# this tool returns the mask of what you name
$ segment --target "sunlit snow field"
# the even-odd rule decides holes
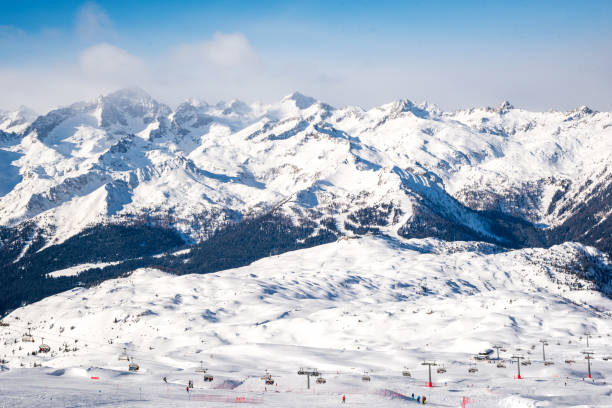
[[[82,406],[135,407],[234,406],[236,402],[275,407],[325,407],[338,405],[343,394],[347,397],[347,406],[388,407],[416,405],[408,395],[427,395],[427,405],[449,407],[557,407],[612,407],[612,360],[604,361],[602,357],[612,356],[611,300],[592,290],[569,290],[572,278],[541,266],[543,260],[570,257],[574,243],[546,249],[530,249],[496,253],[490,248],[482,253],[466,244],[450,244],[432,240],[412,240],[401,243],[391,239],[368,237],[346,240],[263,259],[245,267],[206,275],[173,276],[156,270],[139,270],[127,277],[111,280],[91,288],[77,288],[16,310],[3,320],[11,326],[0,328],[0,356],[7,361],[0,375],[0,407],[47,407]],[[497,368],[497,361],[474,361],[474,354],[499,344],[505,367]],[[296,375],[299,367],[316,367],[328,382],[306,388],[306,377]],[[587,349],[585,333],[590,333],[588,349],[593,351],[592,379],[586,379],[587,365],[582,352]],[[513,355],[522,355],[532,363],[521,367],[522,380],[516,380],[517,366],[508,359]],[[435,361],[438,365],[432,371],[434,388],[425,387],[428,372],[422,361]],[[119,359],[125,349],[141,369],[129,374],[127,361]],[[202,363],[215,378],[210,384],[203,381],[203,374],[194,372]],[[30,356],[43,340],[52,352]],[[541,339],[547,340],[546,359],[555,364],[543,365]],[[276,384],[266,386],[262,378],[267,369]],[[20,341],[29,328],[35,343]],[[184,387],[193,379],[194,387],[188,395]],[[368,382],[361,381],[365,370],[372,379]],[[410,370],[411,377],[402,376],[402,370]],[[438,374],[439,366],[448,371]]]

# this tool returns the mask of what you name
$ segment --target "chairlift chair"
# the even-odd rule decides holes
[[[28,330],[28,333],[23,335],[22,338],[22,342],[34,342],[34,338],[33,337]]]
[[[43,337],[41,343],[39,346],[39,352],[46,353],[50,352],[50,346],[44,343],[44,339]]]
[[[531,361],[529,360],[525,360],[521,362],[521,365],[526,366],[531,365]]]
[[[118,360],[122,361],[127,361],[129,360],[129,356],[127,355],[126,348],[123,348],[124,352],[122,355],[119,355]]]
[[[362,381],[366,382],[370,382],[371,380],[370,376],[369,376],[367,371],[364,371],[364,373],[362,377]]]
[[[411,377],[411,373],[410,372],[407,368],[406,366],[402,372],[402,376],[407,377]]]
[[[208,382],[212,382],[214,378],[213,377],[212,375],[208,374],[206,374],[205,376],[204,374],[203,381]]]
[[[195,370],[196,373],[203,374],[207,372],[207,370],[203,365],[203,361],[199,362],[201,363],[200,367]]]
[[[271,372],[270,374],[266,368],[265,373],[261,378],[267,386],[268,385],[274,385],[275,383],[275,382],[272,378]],[[300,370],[301,370],[304,372],[309,369],[305,369],[301,368]]]
[[[438,374],[442,374],[446,373],[447,370],[446,369],[444,366],[442,366],[438,368],[437,371]]]
[[[549,366],[554,365],[554,362],[552,361],[545,361],[544,364],[545,366]]]
[[[326,383],[326,379],[322,377],[318,377],[316,381],[317,384],[324,384]]]
[[[139,371],[139,366],[140,365],[136,364],[132,359],[129,365],[129,371],[131,372],[135,372]]]

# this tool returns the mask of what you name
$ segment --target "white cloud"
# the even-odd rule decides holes
[[[237,68],[242,67],[248,64],[258,63],[259,59],[255,51],[245,36],[239,33],[227,34],[216,32],[211,40],[201,42],[192,44],[181,44],[169,52],[173,63],[182,65],[187,64],[195,64],[208,67],[217,66]]]
[[[78,10],[75,29],[78,36],[83,40],[96,41],[112,38],[116,38],[116,35],[112,21],[103,9],[99,5],[94,2],[87,2]]]
[[[83,51],[80,57],[80,66],[85,77],[91,79],[89,80],[116,83],[120,85],[148,76],[148,71],[147,64],[139,58],[118,47],[106,43],[103,43],[90,47]]]
[[[601,84],[609,83],[608,73],[609,59],[606,55],[589,59],[590,72],[586,75],[580,59],[565,53],[558,55],[549,52],[539,57],[511,59],[469,58],[464,55],[433,55],[427,50],[405,56],[390,56],[372,59],[325,56],[275,54],[269,50],[266,57],[261,56],[242,33],[216,33],[212,38],[188,44],[179,44],[152,56],[144,57],[103,41],[82,50],[77,58],[59,60],[55,65],[38,63],[19,66],[0,65],[0,108],[12,108],[24,104],[40,111],[81,100],[90,100],[101,94],[123,87],[136,86],[146,90],[162,102],[176,104],[189,97],[201,98],[211,102],[236,98],[272,102],[295,90],[311,95],[333,105],[359,104],[369,107],[400,98],[431,101],[446,109],[451,109],[498,104],[508,98],[517,106],[532,109],[570,109],[584,103],[600,110],[610,106],[606,94],[601,92]],[[12,29],[4,29],[11,35],[20,35]]]

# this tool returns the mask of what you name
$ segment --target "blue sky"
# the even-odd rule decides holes
[[[280,2],[276,1],[117,1],[80,2],[70,1],[0,1],[0,108],[13,108],[23,103],[41,111],[126,86],[139,86],[165,102],[175,104],[191,96],[211,102],[236,98],[271,102],[296,89],[335,105],[355,104],[368,107],[400,98],[427,100],[448,109],[497,104],[509,98],[515,105],[531,109],[570,109],[583,104],[602,110],[612,110],[612,2],[608,1],[349,1]]]

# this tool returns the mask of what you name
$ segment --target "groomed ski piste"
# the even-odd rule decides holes
[[[570,243],[546,249],[501,250],[489,245],[445,242],[430,239],[401,241],[381,236],[339,240],[333,243],[265,258],[245,267],[204,275],[177,276],[146,268],[90,288],[78,288],[17,309],[4,318],[0,333],[0,407],[177,407],[253,405],[271,407],[401,407],[418,405],[410,396],[426,396],[429,407],[612,407],[612,357],[611,300],[565,269],[580,250],[598,256],[597,250]],[[311,378],[308,390],[306,377],[297,373],[301,366],[316,368],[321,376]],[[495,345],[500,346],[500,360],[496,360],[496,351],[479,361],[474,357]],[[432,369],[432,387],[428,387],[428,371],[422,362],[436,362]],[[592,351],[590,380],[584,351]],[[512,357],[521,356],[530,364],[517,366]],[[130,373],[127,357],[140,368]],[[50,347],[49,353],[38,353],[42,342]],[[205,383],[202,366],[214,380]],[[541,340],[545,340],[546,365],[543,360]],[[35,342],[23,342],[29,332]],[[185,390],[190,379],[194,388]],[[274,385],[265,383],[268,374]],[[519,366],[522,379],[516,379]]]

